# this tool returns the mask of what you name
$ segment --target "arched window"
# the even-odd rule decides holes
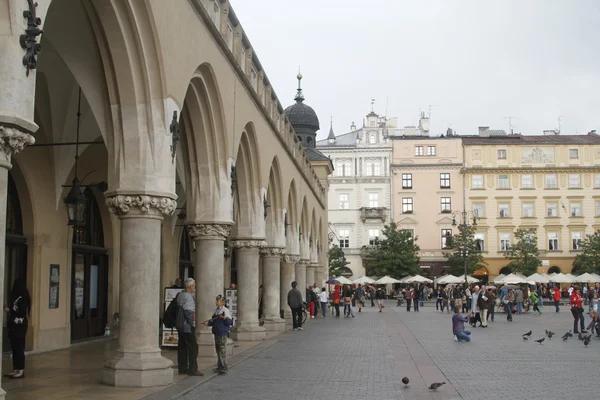
[[[366,176],[373,176],[373,162],[369,161],[367,161],[366,164],[365,172]]]
[[[344,266],[342,269],[341,275],[347,278],[351,277],[353,274],[352,270],[349,268]]]
[[[369,144],[375,144],[377,140],[376,135],[374,134],[370,134],[369,137]]]
[[[378,161],[377,161],[373,163],[373,175],[376,176],[380,176],[381,174],[381,163]]]
[[[504,267],[498,272],[503,275],[508,275],[512,273],[512,269],[511,268],[506,266],[507,267]]]
[[[561,269],[557,266],[553,266],[548,269],[548,274],[557,273],[561,273]]]

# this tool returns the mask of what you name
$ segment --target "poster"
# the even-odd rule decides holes
[[[60,265],[56,264],[50,264],[49,281],[49,309],[55,309],[59,308],[59,294],[60,272]]]
[[[164,326],[161,321],[162,331],[161,347],[177,347],[178,343],[178,334],[176,328],[168,328]],[[164,311],[166,311],[170,304],[175,298],[179,292],[183,291],[183,288],[170,288],[165,288],[164,299]]]
[[[235,327],[236,324],[238,307],[237,300],[237,289],[225,289],[225,305],[230,311],[233,323],[232,322],[232,327]]]

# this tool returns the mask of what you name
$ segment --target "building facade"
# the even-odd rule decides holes
[[[331,128],[327,139],[317,142],[317,149],[330,158],[334,166],[334,173],[330,178],[330,187],[328,197],[329,228],[335,243],[340,245],[349,264],[343,274],[348,277],[357,277],[366,274],[363,259],[365,253],[363,248],[373,243],[380,236],[384,226],[392,219],[391,208],[391,185],[390,166],[392,154],[392,145],[388,136],[395,130],[395,119],[388,120],[372,111],[363,120],[363,126],[357,129],[353,122],[350,132],[336,136]]]
[[[463,154],[461,138],[453,135],[442,137],[431,137],[424,135],[404,135],[391,137],[393,146],[392,170],[393,216],[400,229],[409,230],[417,240],[420,249],[419,256],[423,276],[439,276],[443,274],[446,259],[443,254],[446,249],[447,237],[457,233],[456,227],[452,227],[452,212],[463,209]]]
[[[309,157],[274,91],[228,0],[150,1],[47,1],[39,3],[10,0],[0,5],[0,202],[4,237],[0,235],[0,294],[6,303],[10,286],[19,278],[25,281],[33,299],[26,349],[44,351],[68,347],[76,342],[102,336],[106,325],[114,328],[118,315],[118,352],[105,363],[103,379],[109,385],[138,387],[167,385],[173,381],[172,363],[161,355],[159,331],[165,287],[171,287],[176,278],[194,277],[197,283],[196,304],[197,326],[212,314],[215,296],[235,282],[238,289],[238,318],[232,336],[235,340],[262,340],[267,330],[280,331],[286,325],[280,311],[287,308],[284,290],[295,280],[324,282],[327,259],[327,178],[332,169],[328,160]],[[200,327],[196,332],[201,355],[215,356],[212,333]],[[259,287],[262,283],[264,326],[258,322]],[[78,213],[68,213],[63,201],[72,190],[76,201],[70,203]],[[197,52],[182,44],[181,38],[192,38]],[[67,221],[75,219],[78,224],[67,226]],[[22,33],[28,42],[21,46]]]
[[[509,261],[505,257],[506,252],[514,243],[514,232],[518,229],[535,229],[542,265],[537,272],[572,272],[572,262],[581,249],[581,244],[586,235],[594,233],[600,226],[600,137],[594,133],[583,135],[559,135],[552,131],[547,135],[530,136],[514,135],[491,136],[480,128],[480,137],[463,137],[465,163],[466,208],[477,212],[478,218],[476,238],[480,240],[490,277],[511,271],[506,267]]]

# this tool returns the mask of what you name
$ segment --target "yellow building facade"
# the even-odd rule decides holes
[[[581,245],[586,236],[595,232],[600,225],[600,137],[593,132],[586,135],[560,135],[528,136],[516,135],[477,137],[463,137],[465,200],[467,210],[473,210],[478,216],[476,239],[480,239],[489,276],[493,277],[501,273],[508,273],[506,253],[515,242],[514,232],[518,229],[535,229],[542,265],[537,272],[572,272],[572,264],[576,255],[581,252]]]

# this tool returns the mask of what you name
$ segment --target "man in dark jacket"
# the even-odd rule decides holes
[[[216,351],[218,359],[217,367],[212,370],[222,375],[227,374],[228,368],[226,361],[226,346],[228,334],[233,321],[229,310],[225,306],[225,298],[221,295],[216,296],[216,308],[210,320],[204,323],[207,326],[211,326],[214,337]]]
[[[288,292],[287,299],[287,303],[290,308],[292,312],[293,328],[295,331],[299,330],[303,330],[302,325],[302,313],[303,301],[301,292],[297,288],[297,282],[293,280],[292,284],[292,289]]]
[[[202,372],[198,370],[197,360],[198,352],[198,347],[195,335],[195,298],[194,296],[196,287],[194,278],[189,278],[184,281],[185,290],[179,293],[175,299],[178,306],[177,311],[176,326],[178,333],[178,368],[180,374],[188,374],[194,376],[203,376]]]

